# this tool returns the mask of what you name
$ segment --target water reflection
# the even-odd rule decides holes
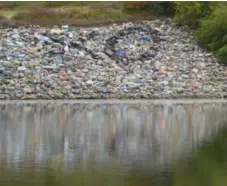
[[[51,161],[54,166],[61,165],[66,171],[78,164],[86,165],[94,163],[97,165],[137,165],[156,168],[162,168],[186,156],[193,150],[197,149],[203,143],[216,133],[223,127],[223,123],[227,121],[227,104],[25,104],[19,103],[15,104],[0,105],[0,156],[5,165],[12,167],[17,167],[26,166],[30,163],[34,165],[45,166],[47,161]]]
[[[174,177],[171,177],[175,180],[173,186],[192,186],[190,185],[197,186],[225,186],[227,181],[226,177],[227,163],[227,132],[226,128],[217,133],[219,134],[212,137],[212,141],[206,144],[203,144],[199,150],[194,152],[188,161],[189,163],[185,165],[183,171],[176,171]]]

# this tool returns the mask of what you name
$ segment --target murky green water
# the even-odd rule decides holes
[[[176,103],[172,102],[150,103],[93,103],[74,103],[68,104],[28,103],[0,103],[0,186],[70,186],[74,185],[91,186],[196,186],[225,186],[227,181],[227,103]]]

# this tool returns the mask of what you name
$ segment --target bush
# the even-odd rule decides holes
[[[203,19],[199,28],[195,31],[195,35],[197,38],[199,45],[213,52],[217,57],[219,59],[223,62],[227,63],[227,6],[222,6],[216,8],[211,15]]]
[[[140,10],[146,10],[154,15],[168,15],[173,13],[174,11],[174,3],[172,2],[158,2],[140,1],[131,2],[127,1],[129,2],[124,2],[123,5],[125,10],[133,10],[131,11]]]
[[[150,2],[147,8],[147,10],[152,12],[153,14],[158,15],[165,15],[172,16],[174,12],[174,3],[172,2],[167,2],[169,1],[164,2],[160,2],[156,1],[158,2]]]
[[[213,5],[212,2],[175,2],[175,14],[174,19],[176,23],[181,24],[185,24],[193,28],[197,27],[201,18],[208,16],[211,13]]]
[[[196,29],[194,33],[200,46],[210,51],[223,63],[227,64],[227,6],[226,2],[175,2],[175,14],[174,19],[176,23],[189,25],[192,28]]]

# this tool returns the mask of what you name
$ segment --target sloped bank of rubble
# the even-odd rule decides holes
[[[164,20],[146,21],[138,23],[126,23],[118,25],[114,24],[109,26],[94,28],[77,28],[65,26],[61,28],[9,28],[0,30],[1,37],[0,42],[0,99],[66,99],[113,98],[117,99],[140,98],[223,98],[227,97],[227,68],[218,63],[214,57],[197,46],[189,30],[185,27],[178,27],[169,19]]]

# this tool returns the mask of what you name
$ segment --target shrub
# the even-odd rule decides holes
[[[193,28],[197,27],[199,23],[200,19],[210,14],[212,10],[212,2],[175,2],[175,13],[174,20],[179,24],[185,24]]]
[[[172,2],[157,2],[141,1],[137,1],[133,2],[127,1],[129,2],[124,2],[123,5],[125,10],[146,10],[150,12],[154,15],[164,15],[168,14],[168,15],[173,13],[174,11],[174,3]]]
[[[164,2],[160,2],[156,1],[158,2],[150,2],[146,9],[152,13],[152,14],[159,15],[165,15],[172,16],[174,12],[174,3],[172,2],[167,2],[169,1]]]
[[[195,35],[197,38],[199,45],[213,52],[217,57],[219,59],[223,62],[227,63],[227,6],[222,6],[220,7],[216,7],[210,16],[207,17],[202,20],[201,23],[200,27],[195,31]]]

